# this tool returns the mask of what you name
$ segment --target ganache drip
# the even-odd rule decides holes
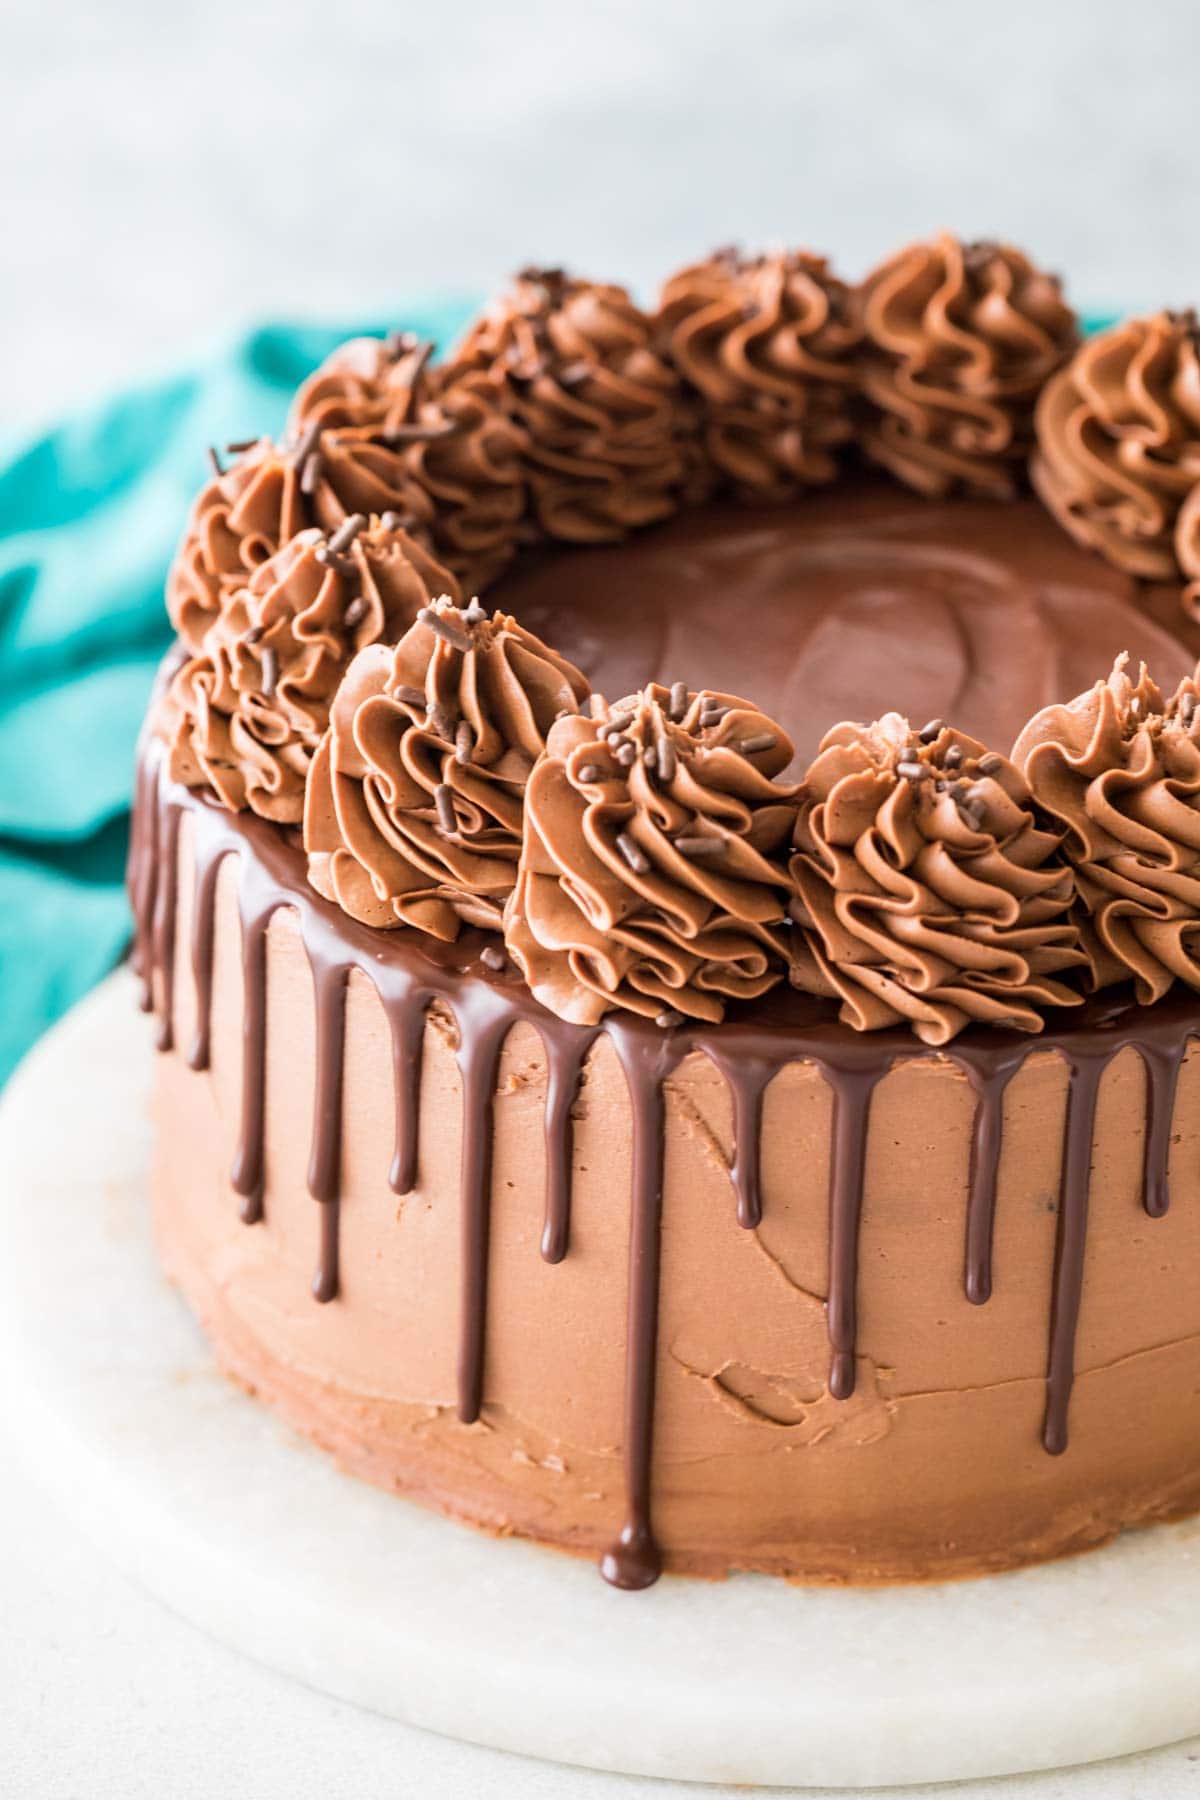
[[[487,1405],[486,1354],[493,1100],[504,1042],[518,1021],[538,1030],[547,1061],[545,1212],[540,1254],[552,1264],[569,1255],[573,1106],[589,1053],[602,1034],[614,1045],[629,1091],[633,1143],[624,1409],[625,1511],[601,1568],[607,1580],[624,1589],[649,1586],[663,1567],[652,1523],[666,1087],[670,1075],[694,1051],[709,1057],[730,1090],[734,1131],[730,1179],[740,1225],[754,1230],[764,1217],[758,1158],[764,1095],[781,1068],[814,1062],[832,1092],[834,1124],[829,1190],[828,1320],[831,1394],[842,1401],[854,1393],[861,1217],[871,1104],[876,1087],[894,1066],[940,1054],[895,1031],[851,1043],[837,1024],[728,1023],[718,1028],[688,1024],[668,1031],[629,1014],[610,1015],[595,1026],[573,1026],[545,1012],[511,974],[437,958],[394,933],[381,954],[378,933],[355,923],[307,887],[294,850],[263,820],[234,815],[166,779],[160,745],[150,743],[139,767],[128,880],[136,927],[132,958],[162,1049],[172,1048],[181,819],[189,814],[192,868],[191,963],[197,1017],[187,1061],[195,1069],[208,1068],[217,882],[223,860],[235,857],[244,991],[241,1114],[230,1182],[248,1226],[263,1219],[268,925],[280,908],[295,913],[315,984],[316,1070],[308,1188],[320,1211],[313,1296],[326,1304],[338,1298],[344,1048],[348,982],[356,970],[372,982],[390,1025],[395,1086],[395,1152],[387,1178],[393,1192],[408,1193],[417,1183],[421,1049],[427,1009],[436,1001],[455,1022],[463,1104],[458,1415],[470,1424]],[[1067,1025],[1032,1042],[998,1031],[940,1052],[961,1067],[976,1095],[965,1227],[964,1292],[972,1304],[986,1304],[992,1290],[992,1246],[1006,1088],[1030,1056],[1052,1051],[1068,1071],[1042,1440],[1048,1454],[1065,1452],[1086,1251],[1095,1116],[1103,1075],[1123,1049],[1135,1048],[1147,1073],[1143,1206],[1152,1219],[1165,1214],[1176,1083],[1194,1027],[1185,998],[1120,1009],[1110,994]]]

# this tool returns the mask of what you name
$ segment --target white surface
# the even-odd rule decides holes
[[[154,1271],[138,1178],[145,1146],[135,1100],[146,1084],[147,1039],[125,976],[115,978],[47,1040],[11,1086],[0,1109],[0,1256],[8,1291],[0,1316],[0,1359],[17,1440],[67,1509],[147,1584],[230,1640],[312,1682],[455,1730],[665,1768],[701,1767],[744,1782],[802,1765],[821,1779],[995,1766],[995,1757],[1078,1756],[1175,1733],[1200,1723],[1200,1527],[1161,1529],[1084,1560],[989,1582],[888,1594],[822,1595],[750,1579],[711,1586],[667,1581],[643,1597],[612,1594],[590,1569],[523,1545],[493,1543],[349,1481],[214,1374],[198,1332]],[[180,1661],[153,1646],[181,1630],[100,1574],[113,1614],[98,1632],[95,1573],[56,1513],[32,1513],[19,1485],[5,1496],[14,1583],[5,1582],[4,1742],[21,1781],[3,1781],[5,1794],[137,1792],[128,1776],[156,1759],[169,1792],[272,1793],[220,1773],[245,1757],[284,1778],[313,1734],[349,1776],[370,1767],[398,1793],[632,1794],[646,1784],[537,1766],[439,1742],[304,1692],[189,1637]],[[1133,1763],[1115,1769],[980,1786],[973,1794],[1130,1794]],[[1139,1761],[1138,1794],[1195,1794],[1200,1750],[1186,1747]],[[71,1744],[80,1758],[89,1729],[103,1753],[78,1791],[67,1772]],[[320,1779],[304,1756],[300,1792],[349,1792]],[[271,1709],[304,1724],[282,1745],[269,1724]],[[134,1691],[108,1712],[123,1654]],[[199,1737],[206,1743],[199,1787],[187,1788]],[[70,1624],[57,1651],[53,1608]],[[37,1646],[31,1666],[21,1617]]]
[[[650,286],[671,265],[729,239],[808,241],[855,275],[904,239],[946,225],[970,235],[1008,234],[1068,276],[1072,294],[1094,309],[1181,304],[1200,299],[1200,235],[1194,230],[1200,139],[1193,125],[1200,54],[1200,9],[1193,0],[1009,0],[999,7],[934,0],[760,0],[607,0],[604,5],[458,0],[452,10],[423,0],[208,0],[200,7],[141,0],[5,0],[0,9],[0,166],[5,172],[0,267],[0,416],[45,409],[181,354],[188,343],[264,312],[355,315],[440,283],[475,292],[531,256]]]

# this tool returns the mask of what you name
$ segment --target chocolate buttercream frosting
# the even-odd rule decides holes
[[[581,542],[611,541],[674,512],[686,468],[680,442],[679,381],[657,349],[653,324],[622,287],[571,277],[559,270],[523,270],[509,293],[490,304],[448,361],[447,379],[455,384],[467,374],[501,383],[509,413],[523,427],[532,503],[540,529],[550,537]]]
[[[1198,481],[1181,507],[1176,525],[1175,550],[1179,567],[1186,581],[1181,598],[1185,609],[1195,619],[1200,619],[1200,481]]]
[[[293,457],[264,437],[253,444],[228,468],[214,475],[195,501],[167,581],[167,607],[171,621],[187,648],[197,650],[229,598],[285,543],[315,520],[310,498],[301,490],[300,474]]]
[[[304,836],[311,884],[358,920],[373,926],[413,925],[436,938],[453,941],[463,923],[498,931],[504,902],[516,879],[526,782],[557,714],[574,712],[588,695],[586,679],[505,613],[488,614],[474,601],[464,610],[445,598],[424,608],[396,647],[376,644],[361,652],[346,672],[333,703],[329,729],[316,754],[308,783]]]
[[[1181,506],[1200,480],[1200,335],[1194,313],[1162,312],[1147,318],[1128,320],[1084,342],[1070,362],[1046,387],[1037,406],[1037,448],[1031,474],[1041,499],[1068,532],[1120,568],[1142,578],[1168,580],[1177,578],[1176,528]]]
[[[394,524],[357,515],[328,538],[317,527],[300,531],[225,600],[195,651],[175,673],[158,711],[158,729],[168,742],[171,777],[189,786],[209,787],[227,808],[252,810],[282,823],[296,823],[302,817],[305,783],[312,754],[328,724],[330,700],[353,654],[368,644],[396,638],[434,594],[458,595],[454,578],[416,541]]]
[[[526,503],[523,467],[524,434],[506,409],[502,384],[486,372],[434,366],[430,346],[402,333],[389,339],[359,338],[341,346],[301,388],[291,409],[294,441],[308,445],[313,486],[331,525],[352,511],[395,509],[428,541],[470,594],[480,591],[511,561],[519,542]]]
[[[701,462],[690,485],[701,492],[723,482],[743,498],[783,501],[804,488],[829,483],[838,472],[838,454],[851,438],[857,374],[853,359],[861,338],[854,292],[831,272],[824,259],[804,252],[779,252],[747,259],[731,248],[679,272],[664,286],[657,324],[671,358],[695,403]]]
[[[908,247],[886,261],[863,284],[862,301],[866,346],[862,360],[862,382],[872,412],[861,437],[866,454],[911,487],[936,497],[957,489],[986,496],[1010,497],[1018,488],[1033,435],[1033,410],[1043,384],[1065,362],[1078,340],[1076,316],[1062,298],[1059,283],[1009,245],[987,242],[963,244],[947,233],[933,240]]]
[[[1079,996],[1056,977],[1084,961],[1071,917],[1072,874],[1059,855],[1059,837],[1039,816],[1024,778],[1010,761],[936,719],[917,733],[896,713],[867,726],[843,723],[828,733],[805,779],[791,868],[821,974],[842,1000],[841,1019],[860,1032],[906,1022],[923,1042],[937,1047],[948,1042],[973,1021],[1039,1033],[1043,1008],[1078,1004]]]
[[[1176,979],[1200,989],[1200,691],[1194,678],[1185,679],[1168,702],[1142,665],[1135,680],[1122,656],[1107,679],[1068,704],[1048,707],[1027,724],[1013,751],[1039,802],[1065,829],[1063,849],[1076,874],[1078,921],[1093,988],[1133,979],[1141,1005],[1161,999]]]
[[[505,941],[536,997],[561,1017],[587,1025],[620,1007],[672,1025],[684,1018],[719,1021],[729,1000],[760,996],[783,978],[793,952],[788,929],[786,851],[796,814],[795,789],[774,779],[791,759],[792,745],[780,727],[737,696],[653,684],[611,707],[598,703],[594,717],[565,717],[555,724],[528,784],[520,874],[505,913]]]

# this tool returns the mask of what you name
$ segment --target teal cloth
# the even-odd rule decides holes
[[[122,886],[134,746],[155,669],[171,635],[163,606],[164,579],[191,500],[206,478],[205,447],[280,429],[297,383],[344,337],[401,325],[444,343],[460,329],[472,309],[466,301],[442,300],[404,309],[392,320],[319,327],[273,323],[218,347],[188,370],[136,388],[15,444],[0,445],[0,1083],[36,1036],[114,965],[127,945],[130,923]]]

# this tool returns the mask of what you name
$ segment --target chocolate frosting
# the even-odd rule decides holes
[[[313,444],[319,473],[314,482],[331,524],[355,510],[398,510],[431,544],[468,593],[480,592],[511,560],[518,545],[526,501],[522,460],[525,436],[506,411],[502,383],[482,372],[433,366],[430,346],[404,334],[390,339],[360,338],[341,346],[301,388],[292,409],[293,433]]]
[[[1180,570],[1187,579],[1181,597],[1183,606],[1193,619],[1200,619],[1200,480],[1181,506],[1176,526],[1175,539],[1175,551]]]
[[[230,597],[289,539],[313,522],[314,515],[307,496],[302,492],[294,459],[266,438],[257,441],[225,471],[215,475],[196,499],[167,580],[167,607],[173,625],[189,649],[199,650],[206,633]]]
[[[1175,534],[1181,504],[1200,479],[1200,349],[1195,315],[1162,312],[1148,318],[1128,320],[1088,340],[1046,388],[1037,406],[1037,450],[1031,470],[1039,496],[1067,531],[1121,569],[1152,580],[1177,577]]]
[[[886,261],[863,284],[862,299],[866,346],[862,362],[863,387],[874,412],[861,438],[867,454],[908,485],[936,497],[955,489],[1006,498],[1016,491],[1033,433],[1033,411],[1041,387],[1069,356],[1077,341],[1076,318],[1061,296],[1059,283],[1010,246],[987,242],[963,244],[947,233],[930,242],[911,245]]]
[[[1107,679],[1066,705],[1048,707],[1029,722],[1013,750],[1040,804],[1065,827],[1064,852],[1074,866],[1079,899],[1079,925],[1094,988],[1134,978],[1139,1004],[1160,1000],[1176,979],[1200,989],[1200,699],[1195,679],[1184,679],[1168,703],[1142,664],[1135,682],[1122,656]]]
[[[334,699],[329,730],[317,750],[309,780],[303,828],[310,880],[317,891],[369,926],[413,925],[439,939],[454,940],[463,922],[498,931],[503,904],[516,879],[526,781],[557,714],[574,711],[587,695],[587,682],[574,667],[501,612],[490,616],[474,601],[464,612],[447,599],[423,609],[397,646],[371,645],[351,663]]]
[[[695,398],[702,462],[711,473],[708,488],[722,481],[744,498],[784,500],[805,487],[831,482],[838,470],[837,452],[851,439],[856,372],[852,360],[861,338],[852,291],[830,271],[824,259],[804,252],[775,253],[747,259],[731,248],[681,271],[664,286],[657,322],[672,361]]]
[[[524,429],[532,503],[541,529],[550,537],[585,542],[612,540],[671,514],[686,470],[680,445],[679,384],[674,373],[655,348],[653,324],[621,287],[571,277],[558,270],[523,270],[509,293],[488,306],[449,360],[447,379],[457,383],[464,372],[487,377],[503,386],[508,410]]]
[[[899,715],[889,713],[869,727],[844,723],[828,733],[805,779],[791,866],[821,972],[842,1001],[841,1019],[860,1032],[907,1021],[922,1042],[940,1047],[974,1021],[1036,1033],[1042,1029],[1041,1007],[1078,1004],[1079,996],[1053,977],[1084,960],[1069,913],[1073,887],[1055,832],[1043,828],[1024,779],[1009,761],[937,720],[916,734]]]
[[[354,652],[381,639],[394,639],[434,594],[458,595],[454,578],[403,530],[359,517],[328,540],[316,527],[299,532],[226,599],[195,652],[176,672],[158,709],[157,728],[168,741],[171,777],[189,786],[207,786],[231,809],[249,808],[270,819],[293,824],[302,817],[305,781],[311,756],[328,723],[330,699]]]
[[[568,717],[557,721],[529,781],[519,876],[505,914],[505,941],[537,998],[562,1018],[587,1024],[620,1007],[672,1025],[684,1017],[719,1021],[727,1000],[758,997],[783,978],[791,952],[786,921],[788,879],[783,857],[795,821],[795,789],[773,780],[792,758],[791,742],[778,726],[736,696],[654,684],[610,708],[599,702],[595,717]]]

